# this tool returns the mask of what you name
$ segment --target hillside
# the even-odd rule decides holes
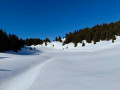
[[[85,90],[118,90],[120,89],[119,85],[120,79],[119,80],[120,73],[119,68],[120,70],[120,59],[119,55],[120,49],[120,36],[119,22],[114,23],[106,24],[94,26],[93,28],[87,28],[83,30],[76,31],[72,33],[67,34],[64,38],[59,37],[59,38],[56,37],[54,41],[50,41],[49,38],[43,39],[44,40],[37,38],[27,38],[26,40],[20,39],[16,36],[17,35],[11,34],[7,35],[6,32],[5,32],[1,30],[0,35],[1,33],[0,39],[2,43],[0,43],[1,47],[0,48],[1,53],[0,54],[0,90],[75,90],[73,89],[78,90],[80,89]],[[80,38],[83,36],[85,38]],[[81,34],[82,31],[82,36]]]
[[[107,48],[111,46],[113,46],[113,48],[116,44],[120,44],[120,36],[117,36],[115,41],[114,39],[114,43],[113,44],[112,40],[107,41],[103,41],[97,42],[95,45],[94,42],[89,43],[85,40],[84,39],[85,46],[82,46],[82,43],[78,43],[77,47],[74,47],[74,43],[70,42],[72,43],[66,44],[65,43],[64,47],[62,43],[66,40],[64,39],[62,39],[62,42],[57,41],[49,42],[48,41],[47,46],[46,46],[44,42],[42,45],[36,45],[41,47],[48,47],[52,49],[58,49],[68,51],[72,50],[72,51],[76,50],[74,51],[79,50],[77,51],[88,50],[86,51],[90,50],[94,50],[98,49]],[[33,47],[35,46],[33,45],[32,45]]]
[[[67,44],[66,46],[62,46],[62,43],[56,42],[52,42],[45,46],[44,45],[30,46],[34,49],[30,50],[29,48],[31,47],[26,47],[16,53],[12,52],[2,53],[0,53],[0,90],[80,90],[78,89],[87,90],[120,90],[120,86],[119,81],[120,83],[119,75],[120,77],[120,70],[119,72],[120,66],[120,53],[119,55],[120,49],[120,37],[117,37],[117,39],[114,44],[112,41],[104,41],[97,44],[96,45],[92,44],[88,44],[88,46],[86,42],[86,47],[82,47],[81,44],[76,47],[71,43],[72,44]],[[68,46],[68,49],[63,49],[63,47],[65,47]],[[54,47],[51,46],[54,44]]]
[[[117,23],[104,24],[98,25],[93,26],[95,27],[90,28],[86,28],[78,30],[76,30],[73,32],[71,32],[65,35],[65,42],[64,40],[63,45],[73,42],[75,47],[77,47],[78,42],[79,43],[80,43],[84,44],[82,45],[85,46],[84,41],[85,39],[86,41],[86,42],[90,43],[94,42],[95,45],[97,42],[103,41],[107,41],[112,40],[113,43],[115,39],[116,41],[116,36],[120,36],[120,22],[115,22]]]

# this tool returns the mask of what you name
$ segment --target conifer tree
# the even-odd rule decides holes
[[[45,42],[49,42],[51,41],[47,38],[43,41]]]
[[[15,35],[13,34],[8,33],[10,34],[8,34],[4,31],[1,29],[0,30],[0,52],[11,50],[15,51],[16,52],[22,48],[22,46],[23,48],[25,43],[24,40],[20,39]]]
[[[47,46],[47,42],[45,42],[45,46]]]
[[[60,35],[58,41],[61,42],[62,42]]]
[[[75,47],[77,47],[77,43],[75,41],[74,46]]]
[[[86,46],[85,45],[84,41],[82,44],[82,47]]]
[[[55,41],[58,41],[58,38],[56,36]]]

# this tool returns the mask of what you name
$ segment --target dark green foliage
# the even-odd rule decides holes
[[[21,39],[19,39],[16,35],[12,34],[7,35],[5,31],[1,30],[0,31],[0,52],[11,50],[15,51],[16,52],[22,48],[23,46],[24,48],[25,41]]]
[[[77,47],[77,43],[74,43],[74,47]]]
[[[58,41],[61,42],[62,42],[60,35]]]
[[[28,46],[34,45],[43,44],[43,40],[35,38],[29,38],[31,39],[26,39],[25,44]]]
[[[31,46],[30,49],[31,50],[32,50]]]
[[[113,34],[112,40],[116,40],[115,34],[114,36]]]
[[[115,39],[116,41],[116,38],[114,34],[112,38],[112,42],[113,44]]]
[[[51,41],[47,38],[43,41],[45,42],[45,46],[47,46],[47,43]]]
[[[57,36],[54,41],[58,41],[58,40]]]
[[[96,44],[96,40],[94,39],[93,38],[93,43]]]
[[[47,46],[47,42],[45,42],[45,46]]]
[[[80,43],[84,40],[86,40],[87,43],[92,43],[93,40],[94,44],[95,44],[101,40],[103,41],[104,40],[108,41],[111,40],[116,40],[115,34],[116,36],[120,36],[120,20],[119,22],[107,24],[97,25],[91,28],[87,28],[81,29],[76,31],[76,30],[73,32],[71,32],[65,35],[66,40],[63,42],[63,45],[73,42],[75,45],[76,48],[77,43]]]
[[[56,37],[54,41],[57,41],[62,42],[62,40],[60,36],[58,37],[60,38]]]
[[[94,44],[96,44],[96,41],[94,41]]]
[[[82,44],[82,47],[86,46],[85,45],[84,41]]]
[[[112,43],[114,43],[114,40],[112,40]]]
[[[47,38],[43,41],[45,42],[49,42],[51,41]]]
[[[47,38],[43,40],[38,38],[29,38],[31,39],[26,39],[25,43],[27,46],[36,45],[41,44],[39,45],[43,44],[44,41],[46,43],[51,41]]]

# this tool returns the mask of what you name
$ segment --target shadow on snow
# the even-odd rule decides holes
[[[11,71],[13,70],[1,69],[0,70],[1,71]]]
[[[30,48],[30,47],[25,46],[25,47],[18,51],[19,52],[10,51],[4,52],[10,54],[23,55],[39,55],[41,52],[42,54],[42,52],[33,48],[32,49],[31,51]]]

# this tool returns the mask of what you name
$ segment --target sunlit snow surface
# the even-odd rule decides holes
[[[39,45],[35,46],[30,46],[37,49],[29,50],[29,47],[26,47],[17,53],[12,52],[0,53],[0,90],[120,90],[120,37],[117,37],[117,39],[114,44],[112,41],[102,41],[98,43],[95,45],[86,43],[86,46],[84,47],[83,48],[81,44],[78,44],[78,47],[74,47],[74,44],[71,43],[67,45],[63,46],[62,47],[62,43],[58,42],[56,42],[48,43],[48,46],[44,46]],[[68,47],[68,49],[65,48]]]

